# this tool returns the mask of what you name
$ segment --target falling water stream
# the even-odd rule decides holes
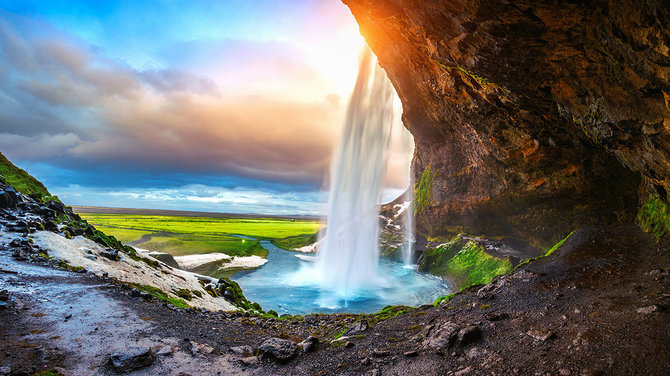
[[[371,312],[390,304],[416,305],[430,302],[438,297],[449,293],[449,288],[441,279],[407,267],[413,260],[411,232],[413,232],[412,186],[408,189],[406,221],[407,240],[403,248],[404,263],[379,258],[379,208],[393,122],[395,92],[389,80],[369,48],[365,47],[360,63],[358,76],[348,105],[342,138],[334,156],[331,168],[327,225],[326,235],[320,239],[317,255],[304,255],[279,249],[268,242],[261,242],[269,251],[268,262],[256,271],[240,273],[235,276],[249,299],[259,302],[266,309],[273,309],[280,313],[332,312],[338,311]]]
[[[379,254],[378,238],[379,234],[378,203],[380,199],[393,121],[393,87],[369,49],[365,49],[360,64],[358,77],[349,103],[343,136],[331,167],[331,178],[327,225],[327,234],[320,244],[317,257],[317,269],[321,276],[321,283],[324,288],[334,291],[344,298],[363,287],[380,283],[377,273]]]

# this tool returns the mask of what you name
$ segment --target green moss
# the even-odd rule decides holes
[[[499,259],[488,254],[476,242],[471,240],[453,257],[446,263],[446,274],[460,280],[459,286],[468,286],[478,284],[487,284],[496,276],[507,273],[513,269],[511,263],[506,259]]]
[[[187,309],[191,307],[183,300],[179,298],[170,297],[170,296],[158,288],[151,286],[147,285],[135,284],[130,284],[130,286],[139,290],[144,291],[157,298],[165,301],[168,303],[173,305],[178,308]]]
[[[421,213],[425,207],[429,206],[431,202],[431,190],[434,177],[434,174],[431,169],[430,164],[423,172],[420,179],[419,183],[415,186],[415,216]]]
[[[528,264],[528,263],[550,255],[562,245],[563,245],[566,240],[571,236],[573,235],[575,231],[570,232],[567,236],[557,243],[547,251],[544,255],[530,259],[528,259],[524,260],[520,263],[514,268],[515,270],[522,266],[523,265]]]
[[[51,195],[43,184],[29,174],[24,170],[19,168],[9,161],[5,156],[0,153],[0,175],[4,176],[6,184],[13,186],[17,191],[24,194],[35,198],[42,202],[55,201],[61,202],[56,196]]]
[[[304,247],[314,243],[318,240],[317,232],[313,234],[309,234],[293,236],[281,239],[273,240],[272,243],[276,246],[283,249],[290,250],[294,250],[298,248]]]
[[[424,252],[422,263],[419,266],[419,270],[428,271],[432,274],[449,277],[461,288],[476,284],[485,284],[491,281],[495,276],[506,273],[512,270],[512,266],[508,259],[499,259],[488,254],[474,240],[466,241],[460,235],[455,237],[447,243],[437,248],[429,249]]]
[[[373,325],[381,321],[396,317],[402,314],[407,312],[413,308],[402,305],[397,305],[395,306],[387,306],[378,312],[372,315],[372,319],[370,323]]]
[[[667,203],[665,202],[656,195],[650,194],[642,207],[639,211],[637,218],[638,223],[643,230],[651,234],[658,240],[668,235],[670,231],[670,214]]]
[[[496,88],[500,86],[488,80],[483,77],[473,73],[469,71],[463,67],[456,65],[450,65],[438,60],[433,60],[441,67],[449,72],[457,71],[463,74],[463,75],[471,78],[478,82],[480,85],[489,86]]]
[[[74,272],[80,272],[84,270],[86,269],[83,267],[70,265],[70,264],[63,260],[59,260],[56,264],[58,267]]]
[[[334,340],[341,338],[346,332],[349,328],[350,327],[347,327],[343,329],[338,333],[334,335],[333,339],[336,339]]]
[[[225,297],[229,301],[238,307],[249,310],[256,311],[262,313],[263,311],[261,306],[257,303],[249,301],[244,295],[238,283],[228,278],[224,277],[219,280],[221,287],[218,288],[217,295]]]
[[[193,298],[193,296],[189,290],[185,289],[180,289],[175,292],[175,294],[179,297],[185,299],[188,301],[192,300]]]
[[[53,369],[51,370],[43,371],[36,373],[35,373],[30,376],[63,376],[61,373]]]
[[[574,234],[574,231],[573,231],[569,234],[563,239],[557,243],[551,248],[546,252],[545,256],[549,256],[550,255],[557,249],[573,234]]]

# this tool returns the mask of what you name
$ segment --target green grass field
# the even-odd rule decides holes
[[[225,218],[115,214],[79,213],[83,218],[104,232],[115,237],[124,243],[132,243],[141,248],[169,253],[176,256],[220,252],[233,256],[244,256],[253,255],[266,256],[267,252],[257,241],[238,238],[230,235],[241,235],[263,240],[278,240],[303,235],[310,236],[318,231],[320,224],[317,220],[298,220],[271,218]]]

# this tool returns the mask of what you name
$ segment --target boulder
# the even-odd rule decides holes
[[[6,188],[8,189],[0,190],[0,208],[15,208],[18,203],[18,198],[15,191],[10,188]]]
[[[48,201],[45,205],[50,209],[59,213],[64,213],[65,211],[65,205],[62,203],[57,201],[51,200],[52,201]]]
[[[270,338],[262,343],[259,349],[261,353],[265,356],[273,359],[279,362],[286,362],[290,360],[296,356],[298,351],[298,347],[296,343],[292,341],[278,338]]]
[[[459,328],[454,324],[450,322],[444,322],[435,328],[431,331],[429,336],[424,342],[424,347],[436,350],[443,350],[448,348],[454,345],[456,341],[458,333]]]
[[[318,338],[314,336],[310,336],[298,344],[298,347],[300,347],[304,353],[310,352],[315,350],[319,342]]]
[[[474,324],[460,330],[458,336],[458,341],[460,346],[466,346],[477,341],[481,338],[482,334],[480,328]]]
[[[248,357],[253,356],[254,352],[252,347],[247,345],[244,345],[240,346],[230,347],[230,352],[244,357]]]
[[[360,320],[355,323],[348,329],[346,331],[343,335],[346,336],[351,336],[355,335],[360,334],[365,331],[369,328],[368,322],[365,320]]]
[[[110,355],[110,363],[115,371],[120,372],[127,372],[144,368],[152,365],[156,358],[153,352],[148,347],[133,347],[117,351]]]

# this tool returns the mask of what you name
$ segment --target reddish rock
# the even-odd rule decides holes
[[[670,59],[668,55],[670,8],[657,1],[526,2],[518,1],[344,0],[358,21],[360,29],[396,88],[404,106],[403,120],[415,138],[414,175],[417,182],[429,166],[434,176],[430,191],[430,201],[417,218],[418,231],[432,235],[447,234],[464,230],[484,235],[505,235],[524,238],[543,244],[552,244],[574,229],[595,223],[632,222],[637,211],[641,178],[647,183],[646,187],[664,198],[670,186],[670,105]]]

